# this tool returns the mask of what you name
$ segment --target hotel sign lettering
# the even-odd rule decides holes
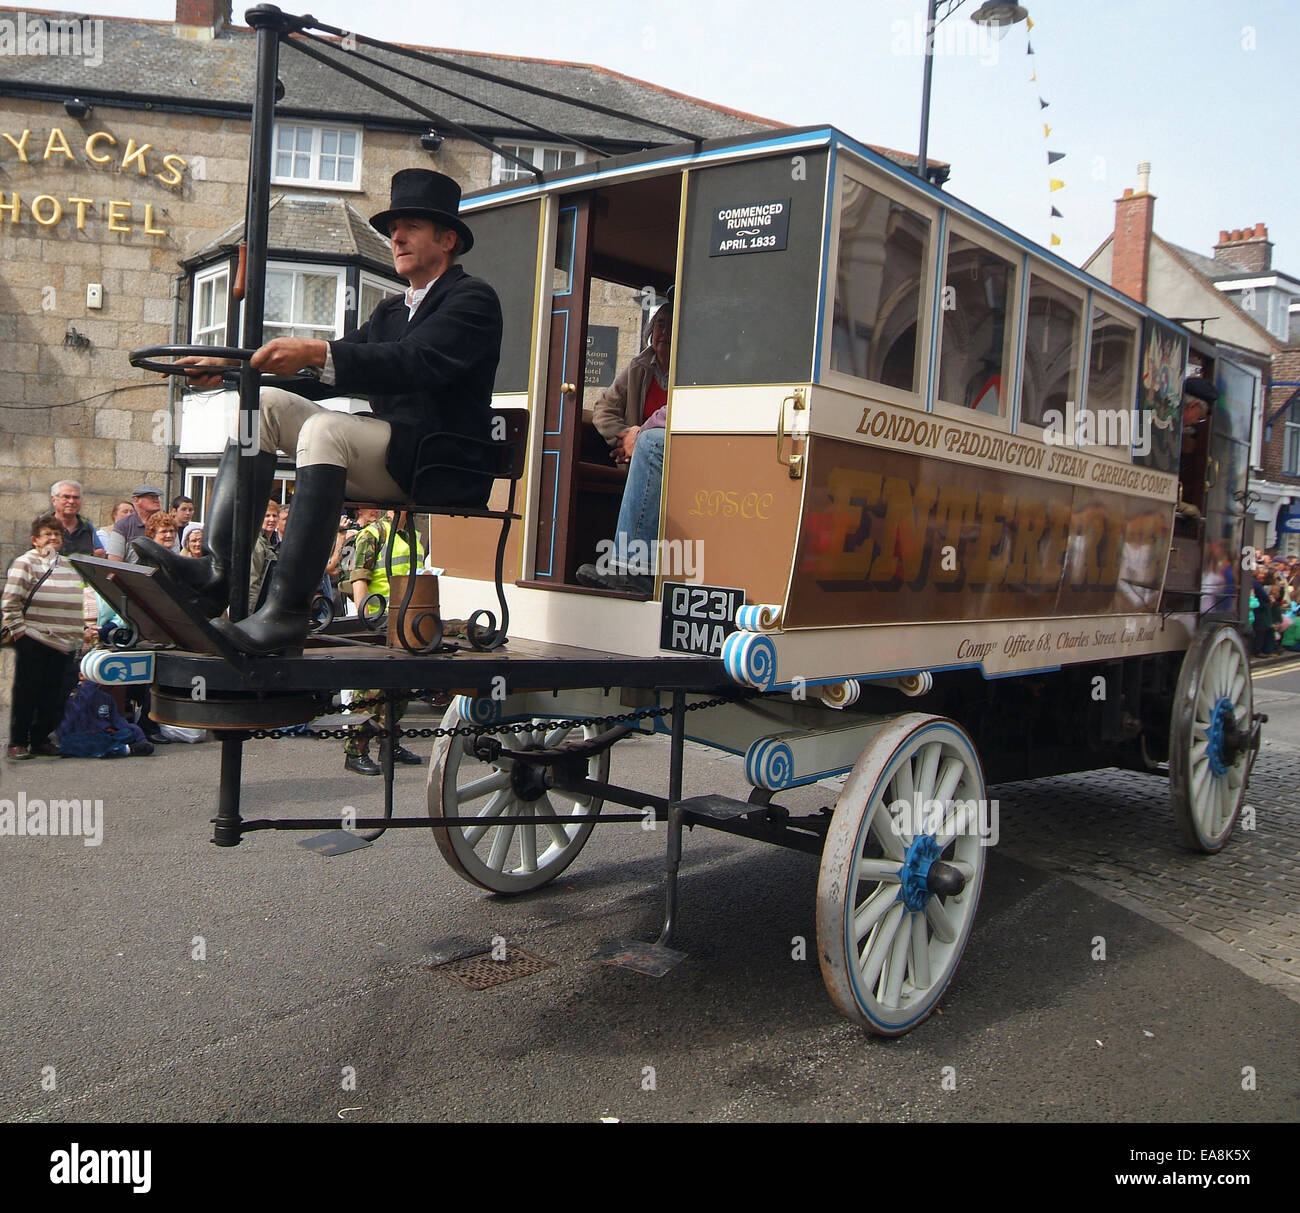
[[[124,140],[102,129],[84,136],[75,132],[76,148],[60,127],[53,127],[43,139],[28,128],[17,134],[0,130],[0,167],[18,164],[52,166],[91,165],[153,181],[173,191],[181,187],[188,162],[178,154],[158,152],[149,142],[139,143],[133,136]],[[53,228],[70,222],[79,231],[86,231],[88,216],[95,215],[107,231],[129,233],[138,226],[148,236],[162,236],[168,233],[159,225],[153,202],[140,204],[128,199],[97,199],[75,190],[13,190],[0,189],[0,224],[34,223],[40,228]]]

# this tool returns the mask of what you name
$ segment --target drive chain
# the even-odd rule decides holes
[[[395,731],[378,728],[366,720],[335,729],[297,727],[247,730],[242,733],[246,739],[277,739],[348,740],[362,732],[367,739],[383,739],[396,735],[400,739],[404,737],[427,738],[455,736],[478,737],[490,735],[516,735],[542,727],[571,729],[589,726],[608,727],[667,716],[673,711],[671,706],[640,709],[606,716],[535,718],[520,722],[496,724],[470,724],[451,728],[431,727],[405,729],[399,725]],[[738,695],[724,696],[685,705],[686,712],[713,708],[759,696],[760,692],[742,692]],[[352,700],[351,709],[383,706],[385,696]]]

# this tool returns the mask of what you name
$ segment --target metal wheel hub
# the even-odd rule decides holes
[[[1236,760],[1240,747],[1238,743],[1239,737],[1233,702],[1225,696],[1218,699],[1214,707],[1207,732],[1207,743],[1211,773],[1218,778],[1225,775]]]
[[[907,849],[902,870],[901,898],[909,911],[923,911],[933,895],[928,882],[932,865],[937,861],[941,852],[933,835],[918,835]]]
[[[522,801],[528,803],[535,802],[548,791],[545,767],[524,761],[513,762],[510,773],[512,791]]]

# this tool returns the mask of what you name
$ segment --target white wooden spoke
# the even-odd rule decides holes
[[[504,792],[498,792],[477,815],[482,818],[494,818],[499,816],[513,804],[513,798]],[[463,836],[472,847],[480,841],[490,826],[486,824],[464,828]]]
[[[925,912],[927,920],[935,935],[944,943],[950,943],[956,938],[956,932],[954,924],[943,904],[938,898],[934,898],[927,904]]]
[[[458,806],[462,806],[487,794],[510,786],[510,777],[507,771],[497,771],[481,778],[459,786],[456,790],[456,797]]]
[[[537,869],[537,827],[533,825],[523,824],[519,826],[520,852],[520,862],[519,871],[527,873],[534,873]]]
[[[920,771],[917,781],[923,798],[928,799],[932,798],[936,779],[936,775],[943,752],[941,743],[935,742],[923,746],[918,758]]]
[[[517,827],[512,824],[506,824],[496,830],[487,860],[488,867],[497,872],[502,872]]]
[[[914,987],[926,990],[931,984],[929,950],[929,933],[925,913],[914,912],[910,915],[911,931],[910,970]]]
[[[905,842],[895,830],[893,820],[887,812],[876,812],[871,823],[871,835],[881,848],[887,858],[892,859],[901,864],[905,856]]]
[[[886,859],[864,858],[859,860],[857,878],[859,882],[868,880],[896,884],[901,881],[901,871],[899,862]]]
[[[544,828],[548,831],[555,845],[561,847],[567,846],[573,835],[569,831],[577,827],[567,827],[560,823],[559,818],[551,804],[548,796],[544,796],[533,805],[537,816],[544,816],[555,819],[546,823]]]
[[[896,891],[881,885],[856,910],[853,921],[853,933],[856,941],[862,941],[875,927],[881,918],[895,905],[899,904]]]
[[[875,932],[870,936],[863,950],[862,959],[862,978],[867,988],[875,988],[882,969],[893,947],[894,939],[905,916],[905,909],[902,903],[895,901],[889,908]]]
[[[888,973],[880,997],[887,1007],[898,1007],[906,972],[908,955],[912,944],[911,913],[901,919],[895,934],[888,959]]]

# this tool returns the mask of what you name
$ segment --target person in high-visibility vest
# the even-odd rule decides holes
[[[394,520],[392,511],[388,511],[384,516],[364,527],[356,538],[354,567],[352,573],[352,595],[359,614],[363,612],[363,602],[370,594],[381,594],[387,599],[390,595],[390,584],[384,557],[390,529],[396,527],[390,568],[395,576],[412,572],[410,549],[402,534],[407,519],[404,511]],[[386,730],[389,726],[386,704],[373,709],[371,720],[361,727],[354,728],[345,746],[345,770],[364,775],[379,775],[382,769],[369,755],[370,725]],[[394,751],[394,762],[415,765],[422,761],[419,757],[399,744]],[[401,721],[409,701],[403,698],[395,702],[394,721]],[[377,689],[353,691],[354,699],[372,698],[381,694]],[[424,551],[417,531],[416,569],[423,563]],[[369,613],[375,613],[379,608],[373,605]]]

